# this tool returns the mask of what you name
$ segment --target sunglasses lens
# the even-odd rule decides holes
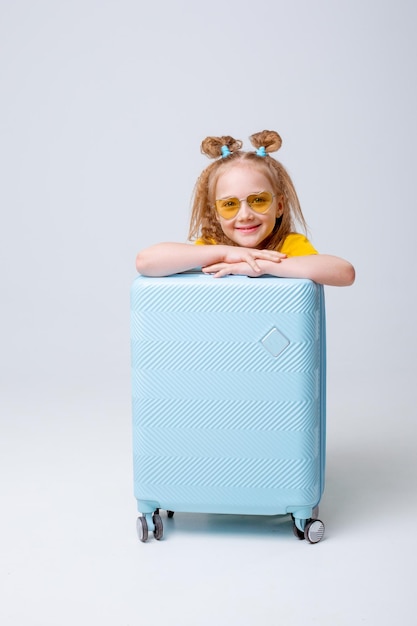
[[[236,216],[239,210],[240,206],[240,201],[236,198],[227,198],[225,199],[216,200],[216,208],[219,215],[225,219],[231,219]]]
[[[271,206],[273,197],[269,192],[263,192],[259,194],[253,194],[247,197],[247,201],[252,210],[258,213],[265,213],[269,208]]]
[[[234,218],[240,210],[241,202],[237,197],[231,197],[229,198],[219,199],[215,201],[216,210],[221,217],[227,220]],[[251,210],[261,214],[265,213],[271,206],[273,198],[272,194],[268,192],[259,192],[261,193],[249,195],[246,200]]]

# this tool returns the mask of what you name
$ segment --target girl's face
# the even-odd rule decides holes
[[[217,214],[217,218],[225,235],[236,244],[242,247],[255,248],[260,247],[261,243],[271,234],[275,226],[276,218],[281,216],[283,211],[283,201],[282,196],[275,196],[269,209],[262,215],[251,210],[245,199],[250,195],[266,191],[273,194],[273,190],[268,178],[259,169],[248,163],[236,163],[219,176],[215,190],[215,200],[231,197],[238,198],[241,202],[240,209],[235,217],[227,220]]]

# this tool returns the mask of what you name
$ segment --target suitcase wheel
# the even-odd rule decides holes
[[[163,537],[163,523],[159,513],[155,512],[152,516],[150,514],[144,515],[140,515],[137,519],[137,533],[140,541],[144,543],[148,540],[149,532],[153,532],[154,538],[157,540],[161,540]]]
[[[300,539],[298,540],[303,540],[305,539],[304,532],[298,529],[294,521],[293,526],[293,532],[296,538]]]
[[[139,516],[137,519],[137,533],[140,541],[145,543],[148,539],[148,527],[146,519],[144,516]]]
[[[156,513],[153,515],[154,531],[154,538],[157,540],[161,540],[163,536],[163,524],[162,519],[159,514],[160,513]]]
[[[304,531],[304,538],[310,543],[314,544],[319,542],[323,537],[325,529],[324,523],[320,520],[316,519],[310,519],[306,524]]]

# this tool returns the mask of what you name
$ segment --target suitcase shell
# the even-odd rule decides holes
[[[139,512],[148,517],[156,510],[237,514],[278,515],[291,513],[301,531],[320,500],[324,487],[325,451],[325,315],[323,287],[309,280],[235,276],[215,279],[198,271],[159,278],[137,276],[131,288],[131,334],[134,490]]]

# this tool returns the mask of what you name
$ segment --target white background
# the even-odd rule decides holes
[[[416,550],[415,368],[416,338],[414,313],[416,201],[416,4],[411,0],[261,0],[161,1],[106,0],[0,0],[0,342],[0,473],[1,477],[0,556],[0,615],[3,625],[142,624],[153,618],[169,619],[172,624],[256,624],[267,618],[274,624],[372,624],[413,623],[412,557]],[[192,187],[207,161],[198,150],[204,136],[227,134],[243,139],[264,128],[278,130],[284,141],[278,156],[293,177],[310,229],[310,238],[320,251],[343,256],[355,265],[358,279],[351,289],[327,288],[328,348],[328,452],[327,487],[321,510],[327,527],[326,540],[314,547],[295,541],[287,521],[178,515],[166,527],[167,542],[138,545],[134,528],[136,509],[132,493],[130,426],[129,293],[136,251],[159,240],[186,240]]]

